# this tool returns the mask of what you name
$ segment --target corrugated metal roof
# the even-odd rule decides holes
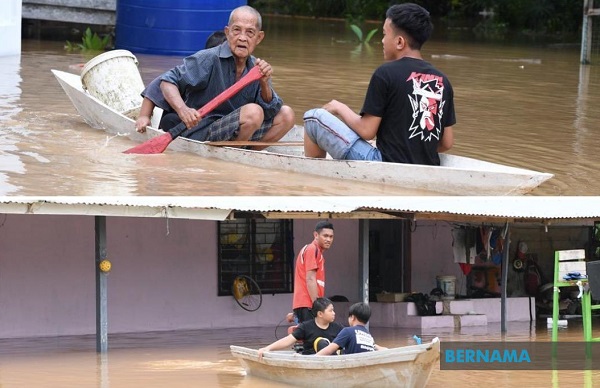
[[[600,197],[542,197],[524,196],[522,197],[412,197],[406,201],[402,198],[392,198],[380,197],[375,202],[374,208],[402,210],[421,213],[447,213],[459,215],[488,216],[502,218],[564,219],[585,218],[600,218]]]
[[[65,214],[177,218],[223,220],[238,212],[258,213],[268,217],[329,217],[352,218],[403,217],[415,219],[441,219],[470,220],[480,218],[494,220],[545,220],[600,219],[600,197],[448,197],[444,196],[432,197],[357,197],[353,196],[343,197],[316,196],[254,197],[250,196],[214,197],[207,196],[189,197],[141,197],[68,196],[64,197],[0,197],[0,212],[16,214]]]

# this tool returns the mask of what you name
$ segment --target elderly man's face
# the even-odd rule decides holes
[[[264,36],[264,32],[259,30],[257,26],[257,19],[251,12],[237,11],[233,16],[232,21],[225,29],[225,31],[231,51],[236,57],[245,59],[251,55],[256,47],[262,40]]]

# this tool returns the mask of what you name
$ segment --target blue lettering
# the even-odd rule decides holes
[[[531,357],[526,349],[522,349],[520,352],[515,349],[507,349],[501,350],[497,349],[493,350],[471,349],[456,349],[452,350],[445,350],[444,352],[445,362],[452,363],[519,363],[526,362],[531,363]]]
[[[504,362],[500,353],[499,350],[494,350],[492,351],[491,362]]]
[[[478,350],[477,353],[477,361],[480,362],[489,362],[489,350],[485,350],[485,352],[481,350]]]
[[[519,362],[522,362],[527,361],[525,362],[531,363],[531,360],[527,350],[525,349],[524,348],[521,352],[520,359],[519,357]]]
[[[466,358],[466,362],[470,362],[471,363],[475,362],[475,351],[472,349],[467,349],[465,353]]]
[[[517,351],[515,350],[505,350],[504,353],[504,362],[517,362]]]

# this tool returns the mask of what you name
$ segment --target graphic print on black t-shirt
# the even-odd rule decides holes
[[[412,116],[413,120],[409,130],[409,139],[416,137],[425,142],[434,140],[439,141],[443,128],[442,123],[443,107],[445,103],[443,100],[444,86],[442,77],[436,75],[413,72],[406,81],[412,83],[412,94],[408,95],[412,108],[413,112]]]

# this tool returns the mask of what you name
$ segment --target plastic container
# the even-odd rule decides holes
[[[81,74],[82,83],[83,87],[87,92],[115,110],[125,115],[132,116],[132,112],[137,112],[141,105],[143,99],[140,94],[145,87],[138,69],[138,62],[136,57],[130,52],[126,50],[112,50],[99,55],[93,58],[84,65]]]
[[[437,287],[441,289],[444,293],[441,299],[450,300],[455,299],[456,291],[456,276],[440,276],[442,275],[436,277]]]
[[[231,11],[239,6],[246,5],[248,1],[236,0],[118,0],[116,14],[116,37],[115,48],[126,49],[136,53],[186,56],[204,48],[208,36],[215,31],[224,29],[228,22]]]

